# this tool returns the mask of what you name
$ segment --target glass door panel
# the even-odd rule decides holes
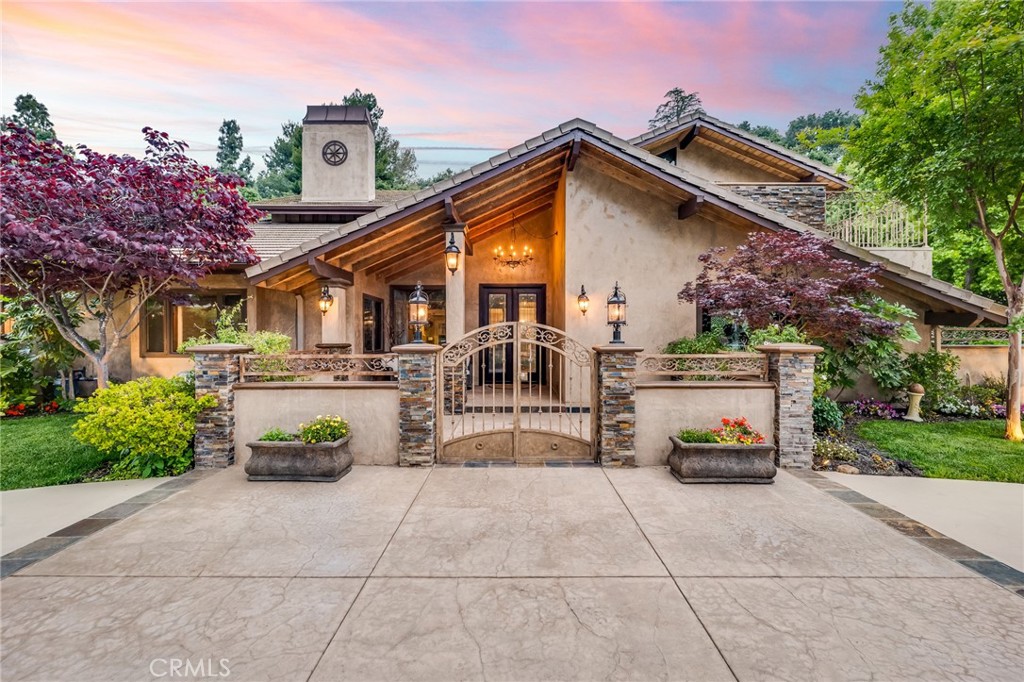
[[[501,345],[487,350],[484,354],[485,363],[484,374],[486,383],[507,383],[509,379],[506,375],[508,363],[507,345]],[[487,324],[499,324],[508,321],[509,294],[501,292],[489,292],[487,296]]]
[[[524,382],[532,381],[537,382],[539,378],[538,347],[532,344],[522,344],[520,349],[519,368],[519,381]],[[538,293],[517,292],[516,306],[517,318],[519,322],[534,323],[538,322]]]
[[[480,326],[512,321],[531,323],[545,323],[545,290],[543,286],[505,287],[501,286],[481,285],[480,294]],[[519,359],[513,358],[513,344],[509,343],[485,353],[486,366],[479,374],[485,383],[510,383],[514,381],[539,383],[543,375],[543,354],[536,346],[523,344]]]

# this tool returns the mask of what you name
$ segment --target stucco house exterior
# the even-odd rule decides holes
[[[680,287],[699,273],[698,254],[711,247],[740,245],[752,229],[824,233],[826,202],[849,187],[847,181],[830,168],[707,116],[692,116],[627,141],[580,119],[569,121],[437,185],[418,192],[374,191],[373,133],[365,110],[335,106],[310,106],[303,122],[303,196],[258,202],[269,218],[253,227],[252,245],[262,262],[206,278],[200,291],[186,292],[193,305],[154,304],[111,371],[118,378],[175,373],[191,367],[190,357],[174,352],[181,341],[211,327],[216,308],[244,301],[249,328],[277,330],[293,337],[296,351],[325,343],[348,343],[354,353],[384,352],[408,340],[407,301],[413,287],[421,281],[431,300],[426,339],[443,345],[488,322],[525,316],[555,327],[587,345],[607,341],[603,304],[617,280],[629,303],[627,341],[651,349],[699,330],[698,310],[675,299]],[[914,309],[924,348],[935,326],[1006,322],[1003,306],[931,277],[931,251],[926,245],[861,247],[837,238],[836,248],[852,259],[882,262],[885,295]],[[496,264],[493,250],[508,246],[514,241],[533,250],[533,262],[515,269]],[[444,249],[453,238],[461,253],[460,269],[452,274],[445,268]],[[583,316],[576,302],[582,286],[593,302],[594,312]],[[326,315],[317,309],[324,285],[334,300]],[[326,144],[341,144],[346,158],[328,157]]]
[[[677,292],[700,272],[699,254],[712,247],[735,248],[753,231],[809,232],[830,238],[841,257],[881,264],[882,295],[915,311],[921,350],[941,341],[941,328],[1006,323],[1006,307],[931,277],[931,252],[924,240],[878,231],[866,234],[827,222],[825,213],[850,186],[835,170],[705,115],[694,115],[627,141],[580,118],[567,122],[431,187],[413,193],[374,190],[374,140],[367,111],[358,107],[310,106],[303,121],[303,195],[259,202],[268,217],[253,228],[258,264],[206,278],[201,289],[151,306],[111,375],[171,374],[193,368],[193,357],[174,353],[179,342],[211,328],[217,309],[243,302],[248,327],[282,332],[293,338],[293,354],[277,374],[247,355],[196,354],[197,388],[219,393],[225,414],[212,414],[197,436],[197,463],[226,465],[268,426],[288,428],[317,413],[339,413],[361,425],[352,436],[357,463],[423,464],[481,459],[598,461],[605,464],[665,464],[668,436],[682,425],[712,426],[723,416],[743,416],[776,442],[780,464],[809,465],[813,349],[773,350],[713,360],[658,357],[665,343],[700,332],[709,320],[695,306],[678,302]],[[624,344],[612,344],[605,303],[613,294],[625,297],[626,320],[617,330]],[[410,302],[419,284],[423,303],[414,305],[422,344],[411,344]],[[980,376],[994,355],[986,352],[973,370]]]

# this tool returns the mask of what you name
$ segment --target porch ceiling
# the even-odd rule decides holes
[[[464,222],[469,247],[510,226],[513,211],[519,221],[552,208],[556,190],[563,174],[570,145],[566,144],[451,196],[459,219]],[[418,269],[434,261],[441,262],[446,242],[445,226],[450,223],[442,202],[437,202],[365,234],[354,233],[337,241],[335,245],[317,256],[324,262],[355,272],[359,271],[390,278]],[[306,264],[300,264],[260,282],[259,286],[290,291],[295,291],[319,279]]]

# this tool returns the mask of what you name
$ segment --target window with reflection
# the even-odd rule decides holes
[[[183,341],[195,337],[215,335],[217,320],[222,311],[232,310],[236,324],[242,324],[246,318],[246,292],[182,292],[173,293],[163,300],[150,299],[143,310],[144,318],[140,326],[142,339],[142,352],[149,355],[174,354]]]
[[[429,301],[428,308],[428,320],[423,330],[424,342],[439,345],[447,344],[445,313],[445,290],[443,286],[423,286]],[[412,334],[409,325],[409,297],[415,286],[395,286],[391,288],[392,304],[392,322],[391,347],[411,342]]]

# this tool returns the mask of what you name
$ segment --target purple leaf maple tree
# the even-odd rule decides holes
[[[142,130],[147,146],[144,158],[98,153],[82,145],[73,153],[59,142],[38,140],[30,131],[9,123],[0,137],[0,260],[3,288],[30,297],[53,322],[63,337],[93,363],[100,387],[108,385],[110,357],[138,325],[147,300],[167,293],[170,287],[195,287],[204,276],[230,265],[255,263],[256,257],[246,241],[253,235],[247,226],[257,221],[261,214],[249,206],[238,190],[243,184],[237,177],[224,175],[187,157],[187,145],[149,127]],[[76,311],[96,325],[76,326]],[[94,326],[96,333],[90,338],[84,330]]]
[[[844,349],[873,337],[893,337],[901,330],[901,323],[879,317],[866,309],[874,292],[879,289],[875,277],[882,267],[877,264],[865,265],[834,256],[829,241],[810,234],[768,233],[752,233],[745,244],[739,246],[731,256],[725,257],[725,249],[719,246],[698,256],[702,269],[695,281],[686,283],[678,295],[681,300],[697,304],[708,313],[744,321],[755,330],[772,324],[793,325],[809,338],[838,350]]]

